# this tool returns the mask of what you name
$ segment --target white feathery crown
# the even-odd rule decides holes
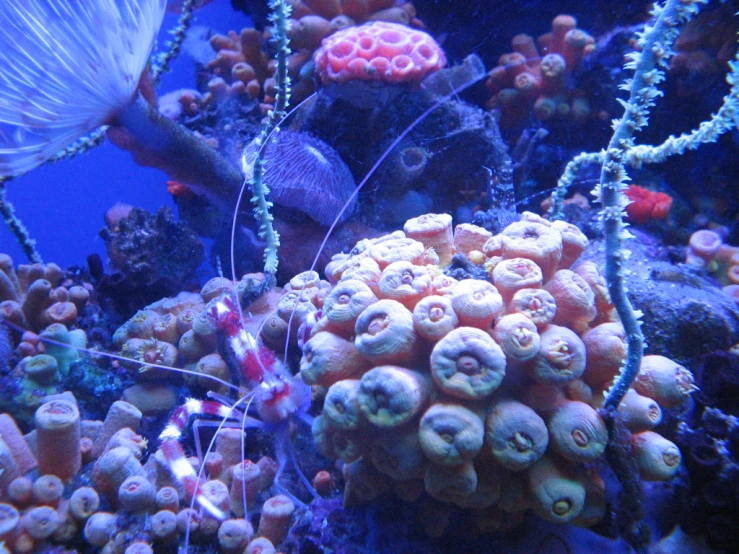
[[[1,0],[0,5],[0,176],[20,175],[40,165],[66,146],[107,122],[111,115],[131,101],[151,52],[165,12],[166,0]]]

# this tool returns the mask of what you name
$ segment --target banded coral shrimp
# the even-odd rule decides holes
[[[235,301],[229,296],[223,296],[210,306],[208,315],[217,333],[222,334],[238,366],[242,379],[250,385],[238,391],[242,397],[233,402],[223,395],[211,394],[211,400],[189,400],[175,411],[160,436],[162,452],[176,478],[182,483],[191,500],[190,511],[196,503],[217,520],[227,519],[222,506],[216,506],[203,491],[201,484],[204,463],[197,474],[188,462],[179,441],[190,418],[202,414],[217,416],[221,421],[213,422],[217,427],[214,438],[209,442],[206,452],[201,455],[198,434],[195,426],[195,440],[199,459],[206,460],[214,449],[216,438],[223,428],[234,427],[241,430],[241,467],[247,463],[244,457],[244,428],[255,428],[273,433],[277,460],[277,467],[274,478],[274,486],[297,504],[303,506],[302,502],[278,483],[288,461],[294,468],[300,480],[312,496],[316,496],[314,489],[300,469],[289,435],[291,421],[296,418],[311,426],[313,420],[306,414],[310,403],[310,391],[306,385],[292,376],[268,349],[257,344],[253,336],[245,331]],[[248,514],[246,480],[241,479],[242,516]],[[247,415],[253,403],[260,419]],[[188,524],[184,547],[187,552],[190,530]]]

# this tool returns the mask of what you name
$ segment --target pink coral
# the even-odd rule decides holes
[[[324,39],[322,47],[314,55],[316,70],[325,84],[334,82],[341,83],[356,79],[368,81],[379,81],[393,83],[418,83],[429,74],[442,68],[446,62],[443,51],[433,38],[425,32],[394,23],[378,21],[361,26],[345,28]]]

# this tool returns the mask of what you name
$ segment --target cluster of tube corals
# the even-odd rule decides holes
[[[201,493],[226,514],[235,516],[221,521],[187,507],[190,500],[160,450],[142,465],[141,460],[148,443],[137,432],[143,416],[135,406],[123,401],[113,403],[104,421],[82,420],[74,396],[68,392],[48,398],[36,411],[34,431],[24,437],[8,414],[0,415],[0,539],[14,554],[37,552],[47,540],[57,544],[75,544],[81,535],[87,543],[107,553],[144,554],[175,544],[187,533],[194,542],[217,540],[220,553],[271,553],[288,534],[295,506],[290,498],[280,494],[264,499],[275,475],[276,463],[266,456],[255,463],[243,459],[241,430],[225,429],[218,434],[215,448],[205,459]],[[257,533],[244,513],[244,506],[252,511],[258,498],[263,501]],[[197,469],[202,464],[196,457],[185,460]],[[124,524],[115,510],[129,515]]]
[[[69,330],[76,325],[80,316],[88,305],[92,288],[92,284],[83,282],[77,286],[71,279],[65,279],[62,270],[55,264],[21,264],[16,267],[8,255],[0,253],[0,318],[23,331],[15,352],[23,359],[10,374],[13,386],[3,390],[5,401],[11,401],[22,408],[35,409],[45,395],[57,393],[60,376],[66,375],[70,364],[79,359],[78,351],[43,342],[46,339],[77,347],[85,347],[87,343],[85,331],[78,329]]]
[[[720,233],[706,228],[693,232],[689,240],[685,263],[697,269],[707,269],[724,285],[723,289],[725,293],[739,302],[739,247],[724,243]]]
[[[589,242],[576,226],[526,213],[496,236],[479,227],[464,223],[452,230],[451,216],[430,214],[407,221],[403,231],[359,242],[350,254],[337,254],[325,269],[329,285],[314,272],[298,275],[281,299],[293,317],[268,327],[262,336],[273,343],[290,321],[304,341],[299,371],[304,381],[324,391],[323,411],[312,426],[316,445],[327,458],[343,461],[346,504],[370,500],[390,490],[409,502],[426,493],[435,499],[474,510],[479,522],[492,521],[497,510],[521,514],[529,508],[548,521],[592,526],[605,512],[604,484],[597,472],[597,463],[606,448],[609,435],[598,411],[605,391],[619,371],[625,354],[624,336],[595,263],[576,261]],[[677,473],[682,459],[676,445],[651,430],[661,421],[662,409],[679,409],[693,390],[691,373],[664,356],[645,356],[638,379],[619,408],[630,431],[633,455],[643,480],[668,480]],[[486,273],[485,279],[456,279],[442,273],[457,253]]]
[[[490,73],[485,85],[493,93],[485,107],[501,110],[505,122],[516,122],[525,118],[531,109],[539,120],[559,119],[580,122],[587,120],[591,113],[589,101],[569,81],[583,58],[595,49],[593,36],[577,28],[576,18],[568,15],[559,15],[552,21],[552,31],[541,36],[535,42],[531,36],[524,34],[517,35],[512,40],[512,52],[501,56],[498,64]]]
[[[77,296],[77,287],[54,287],[64,276],[55,264],[14,267],[10,258],[3,257],[0,282],[15,295],[1,304],[8,323],[35,328],[39,333],[25,332],[15,352],[22,357],[17,369],[23,373],[22,385],[35,400],[32,431],[24,436],[11,414],[0,414],[0,544],[14,553],[36,552],[45,544],[78,544],[81,539],[107,553],[141,554],[181,542],[187,533],[193,543],[217,541],[221,552],[270,553],[286,538],[296,508],[291,498],[270,490],[279,464],[265,455],[255,463],[243,457],[243,431],[225,427],[216,436],[212,452],[203,458],[184,458],[178,462],[191,465],[195,474],[204,466],[198,492],[225,515],[224,521],[190,508],[191,492],[183,485],[163,447],[150,451],[146,464],[147,442],[140,434],[144,417],[168,413],[177,403],[176,384],[180,378],[176,373],[155,366],[187,367],[192,373],[187,378],[188,385],[223,392],[231,378],[225,361],[217,352],[213,327],[206,317],[206,304],[226,293],[244,293],[244,288],[261,276],[246,276],[237,288],[228,279],[214,278],[197,293],[182,293],[177,297],[162,300],[138,312],[114,333],[114,340],[131,362],[114,360],[106,370],[116,372],[127,366],[137,379],[110,408],[104,421],[83,420],[81,407],[72,392],[59,392],[60,379],[79,358],[77,349],[86,346],[85,332],[59,323],[50,324],[44,314],[58,303]],[[263,311],[269,311],[277,301],[277,292],[261,297]],[[318,476],[317,486],[332,487],[330,477]],[[254,513],[260,513],[259,526],[252,527]],[[252,305],[255,315],[261,311],[259,303]],[[73,327],[75,319],[65,322]]]
[[[10,256],[0,253],[0,315],[9,322],[27,330],[38,331],[51,324],[73,325],[88,302],[92,285],[81,286],[75,285],[70,281],[62,282],[63,273],[60,267],[52,263],[21,264],[16,268]],[[23,353],[31,352],[23,349]]]
[[[235,286],[231,280],[220,277],[213,278],[204,285],[199,293],[183,292],[173,298],[165,298],[146,307],[135,314],[114,333],[113,341],[120,349],[121,355],[133,361],[122,363],[138,371],[136,376],[137,384],[125,390],[123,397],[147,414],[165,413],[174,407],[176,400],[170,384],[181,379],[175,371],[153,367],[157,365],[173,368],[184,368],[190,372],[183,376],[187,385],[223,394],[227,392],[226,383],[231,383],[232,377],[226,362],[217,347],[216,333],[208,315],[207,304],[226,294],[244,295],[246,287],[262,279],[262,275],[247,275]],[[252,318],[244,322],[247,331],[255,333],[262,314],[269,312],[277,302],[278,293],[270,291],[251,307]]]

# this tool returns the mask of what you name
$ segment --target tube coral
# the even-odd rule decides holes
[[[44,474],[55,475],[65,480],[72,480],[81,467],[80,436],[80,416],[77,406],[72,402],[66,400],[58,399],[42,405],[36,412],[35,417],[36,427],[39,471]]]
[[[58,506],[63,494],[64,485],[60,479],[54,475],[43,475],[34,482],[32,489],[33,497],[37,504],[51,506],[55,508]]]
[[[156,491],[153,485],[145,478],[141,476],[135,475],[125,480],[120,486],[118,490],[118,499],[124,509],[132,513],[148,512],[153,510],[155,505]]]
[[[371,449],[371,459],[376,469],[396,480],[408,480],[420,477],[423,473],[426,461],[422,447],[421,440],[418,430],[411,426],[407,426],[400,432],[394,430],[390,431],[395,440],[388,440],[389,434],[382,433],[375,441]]]
[[[101,547],[106,544],[116,529],[116,516],[108,512],[99,512],[92,515],[85,525],[84,532],[85,539],[92,545]]]
[[[565,467],[560,467],[552,460],[546,457],[539,460],[528,473],[529,485],[533,507],[537,514],[543,518],[556,523],[567,523],[579,515],[584,507],[586,491],[583,485],[571,476]]]
[[[663,407],[670,409],[674,409],[682,407],[688,399],[690,394],[696,389],[692,373],[684,367],[666,357],[657,355],[647,355],[642,358],[639,372],[634,382],[634,389],[639,393],[654,399]]]
[[[393,361],[400,363],[411,362],[417,346],[417,338],[413,326],[413,321],[411,312],[396,300],[385,299],[377,302],[366,308],[358,318],[355,327],[356,334],[355,343],[361,354],[376,364]]]
[[[4,497],[5,493],[11,482],[20,476],[19,470],[11,452],[4,440],[0,437],[0,497]]]
[[[585,346],[580,338],[568,328],[554,325],[549,325],[545,331],[540,334],[540,350],[530,363],[529,370],[532,377],[538,382],[544,384],[562,384],[578,378],[585,372],[586,360]]]
[[[395,366],[380,366],[372,369],[362,376],[358,396],[359,407],[365,417],[373,424],[382,428],[397,427],[407,422],[423,409],[427,402],[430,394],[430,385],[421,373]]]
[[[327,320],[336,327],[347,332],[352,336],[356,321],[360,313],[368,306],[378,300],[368,285],[361,281],[353,279],[348,279],[339,283],[325,298],[323,309],[323,313]]]
[[[546,425],[540,416],[527,406],[516,401],[504,400],[496,404],[489,412],[486,419],[486,437],[489,448],[496,460],[503,466],[512,471],[520,471],[530,466],[542,457],[548,446],[549,438]]]
[[[415,307],[413,313],[413,322],[416,333],[425,339],[431,341],[437,341],[447,334],[457,326],[459,322],[456,314],[452,307],[451,298],[444,296],[427,296],[418,302]]]
[[[143,416],[141,412],[134,406],[128,402],[120,401],[116,401],[110,406],[101,430],[94,441],[93,450],[93,457],[97,457],[101,455],[105,449],[110,438],[119,430],[125,428],[138,429],[139,424]]]
[[[574,401],[566,401],[557,408],[548,423],[549,434],[552,445],[557,452],[569,460],[580,462],[591,461],[600,456],[605,450],[608,439],[607,429],[603,421],[596,411],[584,402]]]
[[[11,536],[11,535],[16,529],[19,523],[20,519],[19,513],[12,505],[4,503],[0,503],[0,541],[2,541]]]
[[[486,330],[490,328],[492,322],[504,309],[503,299],[495,286],[486,281],[471,279],[464,279],[454,286],[452,294],[452,306],[458,317],[461,324],[465,326],[475,327]]]
[[[88,487],[80,487],[72,493],[69,502],[69,509],[73,517],[80,521],[85,521],[95,513],[96,513],[100,505],[100,499],[95,489]]]
[[[233,478],[229,496],[231,512],[239,516],[243,516],[245,508],[250,507],[254,502],[259,491],[261,469],[250,460],[247,459],[233,467],[232,474]]]
[[[269,499],[264,503],[258,529],[259,535],[268,539],[274,544],[279,544],[286,537],[295,507],[292,501],[286,495],[278,495]]]
[[[493,329],[492,334],[493,338],[501,348],[509,361],[517,362],[521,362],[529,360],[538,354],[540,346],[540,338],[535,325],[529,318],[522,314],[509,314],[502,317]]]
[[[356,376],[370,367],[354,343],[327,332],[320,332],[307,341],[303,348],[304,353],[300,363],[300,372],[303,379],[309,385],[331,386],[338,381]]]
[[[451,262],[453,250],[453,240],[452,219],[450,215],[446,214],[426,214],[407,221],[404,226],[404,231],[407,237],[421,242],[428,248],[433,248],[439,257],[440,263],[444,267]]]
[[[56,511],[52,508],[48,506],[33,507],[23,515],[22,519],[24,528],[32,538],[41,541],[50,537],[58,527],[60,523],[60,519]]]
[[[161,510],[154,515],[151,519],[152,534],[155,540],[159,543],[168,543],[176,537],[177,531],[177,517],[174,512],[167,510]]]
[[[473,327],[459,327],[449,333],[436,344],[430,357],[431,373],[435,383],[445,393],[461,399],[475,400],[492,394],[501,384],[505,375],[506,362],[504,353],[488,334]]]
[[[430,293],[431,277],[425,267],[415,265],[405,261],[390,263],[383,271],[379,286],[382,297],[398,301],[411,311],[419,300]]]
[[[218,541],[223,552],[232,553],[243,552],[252,537],[254,532],[252,526],[249,521],[242,519],[231,519],[223,522],[220,526],[218,532]]]
[[[665,481],[674,476],[680,468],[682,457],[680,451],[675,444],[658,434],[651,431],[645,431],[631,437],[631,444],[637,467],[642,478],[649,481]]]
[[[326,394],[323,413],[327,420],[333,427],[344,430],[355,430],[359,428],[362,422],[361,413],[359,405],[359,395],[360,381],[357,379],[345,379],[335,383],[331,386]]]
[[[460,465],[476,456],[482,447],[484,433],[483,422],[477,414],[461,405],[444,402],[431,405],[420,420],[419,431],[421,446],[425,455],[434,463],[451,466]]]

